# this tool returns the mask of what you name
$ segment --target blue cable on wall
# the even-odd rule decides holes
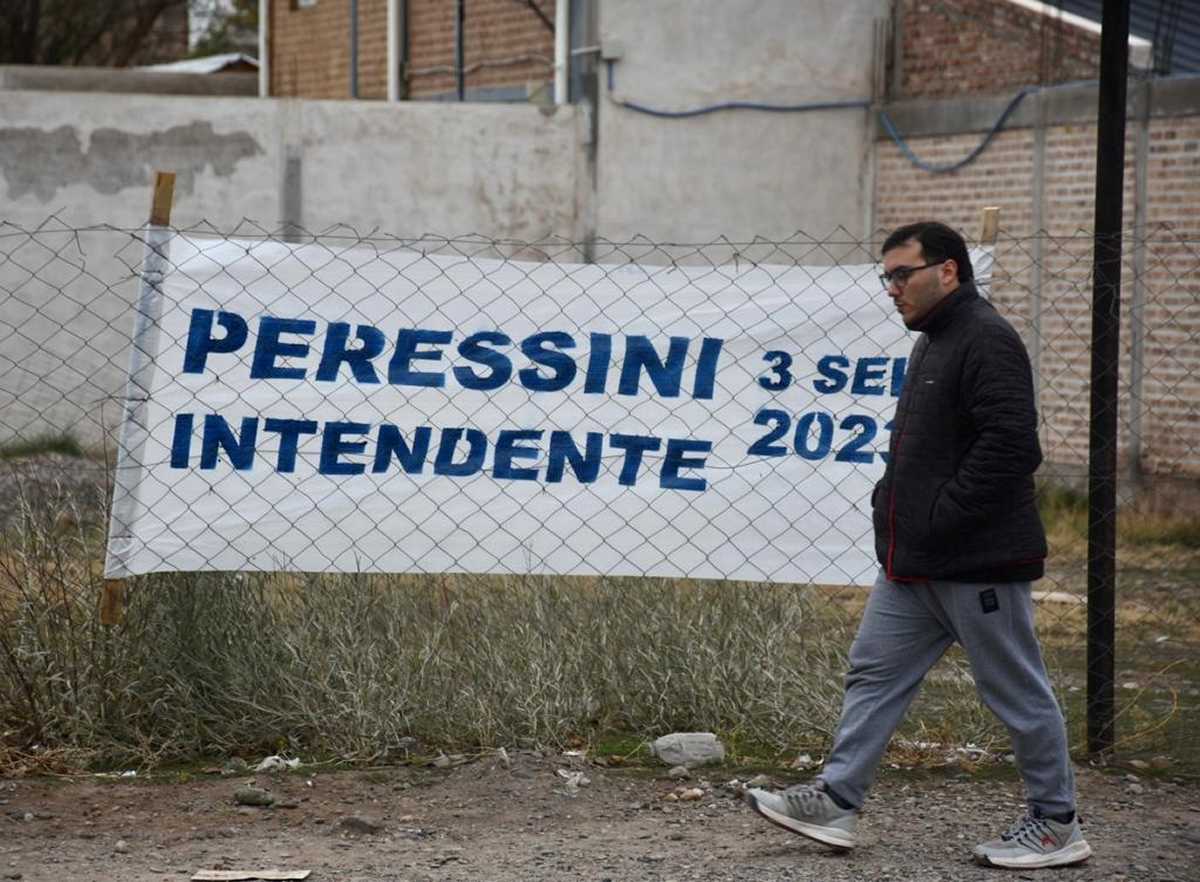
[[[675,119],[689,118],[730,110],[753,110],[782,113],[837,109],[863,109],[871,107],[871,102],[863,99],[783,105],[741,101],[726,102],[678,111],[656,109],[631,101],[612,97],[614,79],[613,60],[606,60],[609,100],[614,104],[632,111],[660,118]],[[1021,89],[1010,102],[978,145],[962,161],[941,165],[929,163],[916,156],[885,110],[879,110],[879,116],[884,129],[896,144],[904,156],[917,168],[932,174],[942,174],[959,170],[977,159],[986,149],[1024,98],[1029,94],[1039,91],[1040,86],[1028,86]]]
[[[978,145],[964,158],[956,162],[943,165],[935,165],[922,160],[914,154],[902,135],[898,131],[886,111],[880,109],[879,116],[884,128],[906,158],[919,169],[934,174],[949,173],[965,167],[981,155],[1001,129],[1008,118],[1027,95],[1040,89],[1036,86],[1028,86],[1021,89],[1009,103],[997,120]]]
[[[871,106],[869,101],[860,99],[787,105],[740,101],[727,102],[680,111],[672,111],[653,108],[634,102],[611,97],[614,87],[614,60],[606,58],[607,70],[607,82],[609,99],[612,103],[630,110],[659,118],[678,119],[695,117],[713,113],[731,110],[754,110],[779,113],[800,112],[816,110],[866,108]]]
[[[695,117],[728,110],[753,110],[782,113],[832,109],[861,108],[870,108],[870,102],[863,100],[852,100],[791,105],[780,105],[752,102],[738,101],[728,102],[680,111],[670,111],[651,108],[629,101],[618,99],[611,99],[615,104],[637,112],[656,117],[675,119]]]

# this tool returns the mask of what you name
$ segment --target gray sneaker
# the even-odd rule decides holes
[[[820,787],[807,785],[788,789],[778,794],[759,789],[747,790],[745,799],[753,810],[771,822],[791,831],[839,849],[854,848],[858,814],[853,810],[841,809]]]
[[[973,851],[974,860],[979,864],[1005,868],[1029,869],[1069,865],[1085,861],[1091,854],[1090,847],[1082,835],[1077,817],[1067,824],[1031,812],[1015,823],[999,838],[976,846]]]

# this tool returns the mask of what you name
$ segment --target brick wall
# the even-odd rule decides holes
[[[271,91],[276,97],[347,98],[350,94],[350,0],[320,0],[312,7],[297,7],[295,0],[271,0]],[[527,83],[548,83],[552,78],[553,34],[529,7],[516,0],[468,0],[464,42],[467,92],[508,88],[523,94]],[[455,93],[455,0],[408,0],[409,52],[407,87],[408,96],[417,100]],[[360,98],[385,98],[387,85],[387,27],[386,0],[358,0],[358,85]],[[553,21],[554,3],[538,0],[539,7]]]
[[[1086,463],[1089,447],[1091,319],[1093,243],[1090,233],[1094,226],[1096,126],[1088,124],[1050,127],[1046,134],[1044,228],[1049,236],[1042,240],[1041,277],[1042,316],[1040,337],[1042,386],[1041,409],[1047,436],[1047,458],[1056,463]],[[1119,419],[1119,458],[1124,465],[1130,449],[1130,373],[1132,264],[1127,258],[1122,281],[1121,351],[1119,390],[1123,404]],[[1127,219],[1132,221],[1136,196],[1135,147],[1131,130],[1127,139],[1124,204]]]
[[[980,159],[958,172],[937,176],[916,170],[891,141],[877,144],[876,224],[883,232],[920,218],[938,218],[971,236],[977,236],[983,207],[999,206],[1004,229],[1028,231],[1032,223],[1032,205],[1029,193],[1032,166],[1033,134],[1030,130],[1001,131]],[[1031,320],[1028,295],[1024,290],[1031,258],[1020,244],[1007,239],[998,251],[993,283],[993,297],[1023,334],[1027,334]],[[922,160],[939,165],[961,160],[979,143],[978,133],[934,139],[922,139],[912,145]]]
[[[553,79],[554,35],[531,9],[515,0],[469,0],[463,45],[467,70],[466,85],[467,90],[505,87],[524,88],[528,81],[545,82]],[[418,98],[453,92],[457,87],[453,70],[455,59],[455,3],[444,0],[410,0],[411,97]],[[554,3],[540,0],[539,6],[552,22],[554,17]]]
[[[1002,0],[900,0],[901,87],[896,98],[1010,93],[1025,85],[1058,83],[1098,77],[1099,35]]]
[[[1144,273],[1146,398],[1152,405],[1145,414],[1145,432],[1157,442],[1143,454],[1145,468],[1160,473],[1200,474],[1200,117],[1151,121],[1147,183],[1150,221]]]
[[[1046,129],[1040,237],[1035,226],[1036,137],[1033,129],[1004,130],[975,162],[960,171],[939,176],[916,169],[890,140],[877,142],[875,207],[879,234],[918,218],[937,217],[959,228],[970,239],[978,235],[982,207],[1000,205],[1002,234],[998,246],[993,299],[1024,336],[1038,364],[1042,438],[1049,469],[1064,465],[1076,470],[1086,462],[1088,445],[1090,351],[1096,131],[1095,124],[1054,125]],[[1137,198],[1136,129],[1131,120],[1126,143],[1124,267],[1122,285],[1120,462],[1130,466],[1138,408],[1141,413],[1139,464],[1144,472],[1159,477],[1200,478],[1200,116],[1152,119],[1145,173],[1146,237],[1139,243],[1132,233]],[[943,164],[965,156],[979,143],[979,132],[959,135],[909,139],[910,149],[924,160]],[[1133,346],[1138,331],[1145,351],[1140,397],[1133,396]],[[1135,258],[1145,263],[1139,278],[1143,306],[1135,312]],[[1035,318],[1035,293],[1040,295],[1040,314]]]
[[[349,97],[349,0],[320,0],[312,7],[296,7],[294,0],[271,0],[269,13],[270,31],[269,59],[271,84],[270,91],[273,96],[321,99]],[[360,14],[370,1],[360,3]]]
[[[358,0],[359,19],[358,28],[358,81],[359,97],[367,99],[387,99],[387,0]],[[345,79],[349,79],[348,68]]]

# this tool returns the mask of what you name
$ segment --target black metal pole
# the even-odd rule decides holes
[[[455,44],[455,64],[457,83],[457,101],[465,101],[465,61],[464,42],[465,20],[465,0],[457,0],[456,15]]]
[[[1102,16],[1095,210],[1089,468],[1087,703],[1087,746],[1090,753],[1108,751],[1114,744],[1115,600],[1116,488],[1120,289],[1121,269],[1126,85],[1128,61],[1129,0],[1105,0]]]
[[[409,77],[408,73],[410,52],[410,30],[408,0],[400,0],[399,6],[400,16],[400,96],[406,100],[409,96]]]

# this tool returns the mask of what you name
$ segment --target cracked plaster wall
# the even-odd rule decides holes
[[[181,229],[201,224],[222,230],[282,229],[285,222],[318,231],[336,227],[406,236],[479,234],[499,238],[580,237],[576,189],[578,121],[574,107],[546,114],[529,105],[384,104],[380,102],[314,102],[228,98],[0,91],[0,441],[51,431],[68,431],[88,443],[97,443],[120,419],[141,245],[126,230],[141,228],[149,211],[153,173],[158,169],[177,173],[172,223]],[[40,228],[35,238],[18,234]]]

